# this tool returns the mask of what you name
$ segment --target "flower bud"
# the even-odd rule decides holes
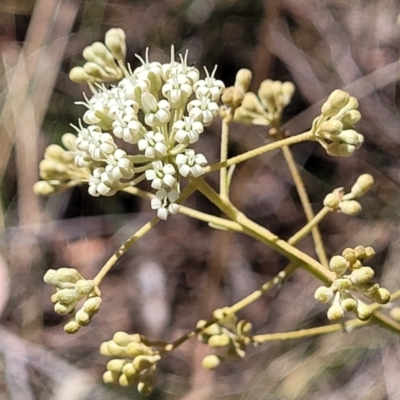
[[[131,335],[127,333],[122,331],[118,331],[113,335],[113,339],[112,340],[116,343],[121,346],[127,346],[130,342],[135,342],[139,343],[140,341],[140,335],[136,334]]]
[[[353,109],[344,114],[343,117],[339,120],[342,122],[344,129],[350,129],[354,127],[360,120],[361,118],[361,113],[357,110]]]
[[[357,306],[357,302],[355,299],[351,298],[347,298],[343,300],[341,300],[340,305],[344,311],[350,312],[355,310]]]
[[[348,201],[344,201],[340,202],[339,206],[339,210],[344,214],[354,216],[358,214],[362,209],[361,204],[354,200],[346,200]]]
[[[348,290],[352,287],[352,283],[349,279],[345,278],[338,278],[333,281],[332,286],[340,291],[343,291]]]
[[[56,270],[52,269],[51,269],[47,271],[43,278],[44,282],[51,285],[56,286],[57,286],[58,281],[57,277],[57,273]]]
[[[77,137],[77,136],[71,133],[66,133],[62,136],[61,140],[64,147],[68,150],[73,151],[75,148],[75,144]]]
[[[332,297],[334,292],[329,288],[324,286],[320,286],[322,287],[317,288],[314,294],[314,299],[321,303],[327,303]]]
[[[363,258],[368,259],[369,259],[373,257],[374,257],[375,253],[375,251],[371,246],[367,246],[365,249],[365,257]]]
[[[222,335],[217,335],[211,336],[208,340],[208,344],[211,348],[215,348],[228,346],[231,342],[231,339],[225,334],[220,334]]]
[[[368,320],[371,316],[372,312],[369,307],[369,306],[362,302],[363,301],[358,300],[357,308],[354,311],[354,312],[358,319],[364,321]]]
[[[230,107],[235,110],[237,108],[241,105],[244,98],[244,91],[240,88],[233,87],[229,87],[224,90],[224,91],[221,97],[222,102],[226,105]]]
[[[238,71],[236,75],[235,83],[235,87],[240,89],[245,93],[247,92],[252,78],[252,72],[248,69],[243,68]]]
[[[94,280],[89,280],[81,279],[76,282],[76,287],[75,285],[76,290],[80,295],[85,296],[89,295],[92,291],[93,290],[95,285],[93,281]]]
[[[115,357],[119,357],[124,358],[122,357],[127,357],[127,353],[125,347],[120,346],[114,342],[112,341],[108,341],[107,344],[107,349],[108,353]]]
[[[338,208],[340,201],[340,199],[333,193],[329,193],[325,198],[323,202],[324,206],[329,208],[333,210],[335,210]]]
[[[109,357],[113,356],[112,355],[108,349],[108,342],[102,342],[99,349],[99,353],[104,356]]]
[[[362,267],[358,269],[357,269],[352,272],[350,276],[350,280],[355,284],[360,284],[370,282],[374,277],[375,273],[373,269],[369,267]]]
[[[284,107],[288,105],[290,102],[292,98],[295,91],[295,86],[292,82],[286,81],[287,82],[283,82],[282,85],[281,89],[283,98],[283,105]]]
[[[349,248],[347,248],[343,250],[342,255],[345,259],[351,263],[355,262],[357,259],[357,258],[353,249]]]
[[[215,369],[220,365],[221,361],[221,360],[218,356],[214,355],[210,355],[208,356],[207,356],[203,359],[202,364],[203,368],[210,370],[214,370]]]
[[[111,77],[110,76],[102,67],[97,64],[93,62],[89,61],[90,62],[85,63],[83,67],[84,71],[91,77],[98,81],[107,80]]]
[[[252,330],[252,324],[249,322],[245,320],[242,320],[238,322],[237,326],[237,330],[239,335],[249,336]]]
[[[105,43],[108,48],[111,52],[114,58],[118,60],[125,60],[126,56],[126,36],[124,31],[120,28],[114,28],[107,31],[105,37]]]
[[[85,71],[82,67],[75,67],[73,68],[72,68],[69,74],[69,77],[71,81],[78,83],[84,83],[93,82],[96,80],[87,73]]]
[[[89,324],[91,319],[90,315],[83,309],[79,309],[76,313],[75,315],[75,319],[80,325],[84,326]]]
[[[348,262],[344,257],[337,255],[332,257],[329,263],[329,267],[331,271],[335,273],[339,276],[343,275],[346,270],[348,267]]]
[[[339,320],[344,317],[344,312],[342,308],[337,304],[335,303],[329,308],[327,314],[327,318],[331,321],[335,321]]]
[[[127,360],[115,359],[113,359],[108,362],[106,367],[108,371],[110,371],[117,374],[121,373],[122,371],[123,366],[128,362]]]
[[[50,196],[61,192],[65,190],[66,189],[66,185],[60,184],[62,183],[58,180],[54,180],[46,181],[48,180],[43,180],[35,183],[33,187],[33,190],[36,195],[43,196]]]
[[[370,190],[373,185],[374,181],[373,177],[371,175],[367,174],[363,174],[358,178],[356,182],[351,189],[351,193],[352,193],[354,198],[360,197],[362,196]]]
[[[338,113],[339,110],[345,106],[348,102],[350,98],[350,96],[348,93],[341,90],[334,90],[330,95],[327,100],[323,105],[321,109],[321,112],[324,116],[329,117],[333,116]]]
[[[125,364],[122,369],[124,375],[130,380],[132,380],[139,376],[140,372],[135,369],[132,362],[129,362]]]
[[[324,133],[331,135],[339,135],[342,131],[343,130],[343,126],[341,122],[337,120],[329,120],[321,123],[318,128],[318,133],[322,135],[322,137]]]
[[[63,289],[56,292],[56,301],[57,301],[64,305],[68,305],[74,302],[76,303],[79,299],[78,300],[78,295],[75,289]]]
[[[107,384],[114,384],[118,383],[119,375],[120,374],[116,374],[110,371],[106,371],[103,375],[103,382]]]
[[[349,130],[344,130],[340,132],[338,136],[341,141],[342,142],[349,145],[356,146],[357,146],[363,143],[363,136],[359,134],[359,133],[352,129],[347,129]]]
[[[391,295],[389,291],[387,289],[383,288],[379,288],[377,292],[370,296],[374,301],[380,304],[386,304],[390,301]]]
[[[70,304],[64,304],[57,302],[54,306],[54,310],[57,314],[62,315],[66,315],[70,313],[75,308],[76,304],[76,302],[74,302]]]
[[[63,282],[68,282],[75,283],[79,280],[83,278],[76,269],[72,268],[60,268],[56,270],[57,276],[58,281]]]
[[[69,334],[73,334],[78,332],[80,330],[81,326],[81,325],[74,320],[73,320],[69,322],[64,326],[64,331]]]
[[[135,342],[131,342],[126,345],[126,351],[128,355],[134,358],[140,355],[143,355],[148,353],[150,349],[145,345],[142,343]]]

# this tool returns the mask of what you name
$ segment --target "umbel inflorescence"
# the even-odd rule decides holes
[[[169,63],[150,62],[147,53],[145,60],[138,56],[141,65],[134,69],[125,62],[125,35],[121,29],[112,29],[106,34],[105,43],[96,42],[84,50],[83,55],[87,61],[85,65],[71,70],[70,76],[73,81],[88,83],[93,94],[89,99],[85,94],[85,101],[76,103],[85,106],[87,110],[75,128],[77,134],[65,134],[62,139],[68,155],[59,147],[52,146],[46,153],[45,160],[40,164],[41,175],[46,181],[39,182],[34,189],[39,193],[58,192],[71,185],[70,180],[77,183],[87,181],[91,196],[112,196],[118,191],[137,184],[144,180],[150,181],[156,196],[151,202],[151,207],[156,210],[159,218],[166,220],[169,214],[176,214],[179,208],[177,202],[181,189],[181,178],[201,176],[207,161],[204,155],[198,154],[190,146],[198,141],[201,134],[219,112],[218,102],[225,85],[215,77],[216,68],[210,73],[205,69],[205,78],[200,80],[200,72],[196,67],[188,65],[187,54],[177,57],[171,47],[171,59]],[[119,79],[118,84],[107,87],[101,82]],[[60,171],[65,173],[60,180]]]
[[[357,100],[342,90],[334,90],[322,106],[320,115],[315,118],[309,131],[293,136],[283,130],[281,124],[283,110],[291,101],[295,88],[292,83],[268,80],[262,82],[256,94],[248,91],[252,73],[246,69],[239,70],[233,86],[225,89],[224,82],[215,78],[216,68],[201,78],[199,69],[188,64],[188,54],[176,55],[172,46],[170,61],[164,64],[149,60],[148,49],[144,59],[137,55],[140,64],[134,69],[126,60],[125,33],[120,29],[111,29],[106,34],[105,43],[96,42],[83,50],[85,65],[71,69],[70,77],[74,82],[87,83],[92,94],[76,104],[86,107],[81,119],[73,125],[75,133],[65,133],[62,138],[63,147],[55,144],[48,146],[40,166],[41,179],[33,189],[40,195],[51,195],[77,185],[87,184],[91,196],[113,196],[120,190],[150,201],[156,216],[127,239],[92,279],[86,279],[74,268],[51,269],[45,274],[44,281],[56,288],[52,298],[56,313],[72,316],[63,329],[68,333],[75,333],[90,322],[101,306],[100,282],[127,249],[139,240],[159,222],[178,212],[208,223],[210,227],[245,234],[289,258],[291,263],[273,279],[263,284],[258,290],[231,306],[215,310],[209,320],[200,320],[193,330],[172,342],[152,341],[141,335],[118,332],[101,346],[100,353],[110,358],[103,381],[124,386],[135,384],[141,393],[147,395],[153,390],[158,362],[164,356],[193,336],[218,353],[204,357],[203,367],[213,369],[226,360],[244,358],[248,346],[275,340],[283,340],[331,332],[331,327],[290,332],[254,335],[251,322],[238,319],[236,313],[256,300],[276,285],[282,284],[298,268],[303,268],[325,284],[314,291],[317,302],[332,304],[327,308],[327,318],[335,322],[351,311],[357,319],[336,326],[337,330],[356,327],[374,315],[373,321],[392,330],[399,330],[378,313],[379,307],[400,295],[400,291],[393,294],[374,281],[374,269],[363,264],[375,254],[371,246],[344,249],[342,254],[328,258],[318,226],[327,215],[334,212],[354,216],[362,210],[359,199],[367,193],[373,184],[373,178],[367,174],[361,175],[348,193],[341,187],[326,195],[321,209],[315,216],[289,146],[305,141],[318,142],[330,156],[349,157],[363,144],[364,137],[354,129],[361,117]],[[231,203],[229,192],[235,165],[263,154],[281,148],[290,170],[308,221],[294,236],[284,240],[249,218]],[[232,158],[228,159],[229,126],[232,122],[267,126],[271,142]],[[192,147],[218,114],[222,118],[220,162],[208,166],[206,158]],[[196,189],[225,214],[222,218],[185,207],[181,203]],[[295,247],[296,243],[309,234],[313,236],[316,253],[314,258]],[[219,191],[212,189],[201,176],[218,170],[220,178]],[[137,187],[148,180],[149,191]]]

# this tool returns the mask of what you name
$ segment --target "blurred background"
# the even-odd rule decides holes
[[[298,87],[292,103],[285,110],[286,127],[293,135],[308,130],[324,99],[336,88],[343,88],[359,99],[363,118],[357,128],[365,137],[365,145],[349,159],[329,158],[318,144],[308,143],[295,146],[293,152],[306,183],[314,210],[318,211],[326,194],[336,187],[350,188],[360,173],[371,173],[377,181],[372,191],[362,199],[363,211],[357,218],[333,214],[322,223],[321,229],[329,256],[341,253],[346,246],[372,245],[378,253],[371,262],[383,286],[392,291],[399,289],[400,132],[398,78],[400,1],[394,0],[283,0],[279,1],[257,0],[134,0],[1,0],[0,5],[0,171],[1,192],[0,223],[0,400],[50,399],[65,400],[141,399],[135,389],[106,388],[100,381],[107,359],[99,355],[97,347],[117,330],[143,334],[152,339],[172,340],[194,327],[200,318],[207,319],[215,308],[236,302],[279,272],[288,261],[247,237],[215,230],[202,223],[178,215],[160,224],[121,259],[101,285],[103,306],[90,325],[71,337],[61,329],[66,320],[54,313],[50,299],[52,290],[41,281],[47,269],[73,265],[87,278],[93,277],[118,246],[153,215],[148,204],[123,193],[111,198],[91,198],[83,187],[46,199],[38,199],[31,189],[38,177],[38,164],[47,145],[60,142],[60,138],[83,115],[83,107],[75,104],[87,88],[68,81],[70,67],[84,64],[80,52],[94,41],[102,41],[108,28],[121,27],[127,32],[128,61],[137,66],[136,53],[143,56],[148,46],[151,60],[168,62],[171,43],[180,53],[189,48],[189,61],[200,69],[218,64],[217,77],[232,86],[237,69],[245,67],[253,71],[251,90],[256,91],[262,79],[291,80]],[[338,333],[323,337],[267,344],[249,351],[244,361],[226,363],[213,372],[202,370],[201,361],[211,350],[193,339],[160,362],[157,387],[150,399],[183,399],[187,400],[396,399],[400,398],[398,336],[373,326],[348,334]],[[274,152],[237,166],[232,185],[232,201],[247,215],[285,239],[303,226],[306,221],[281,152]],[[288,331],[327,324],[324,307],[312,300],[318,281],[298,270],[279,292],[273,291],[239,314],[252,322],[257,333]],[[266,143],[266,128],[232,125],[230,157]],[[217,160],[220,127],[218,119],[203,135],[197,147],[211,163]],[[220,214],[203,197],[195,195],[186,204],[206,212]],[[298,246],[314,256],[312,240],[303,240]],[[218,183],[218,175],[207,177],[210,184]]]

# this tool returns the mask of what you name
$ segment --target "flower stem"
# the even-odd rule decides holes
[[[231,113],[227,113],[227,114],[222,120],[221,140],[220,157],[220,164],[223,165],[220,170],[220,193],[221,197],[227,199],[228,197],[228,191],[227,170],[227,166],[223,164],[225,164],[227,160],[228,150],[229,129],[229,125],[232,119]]]

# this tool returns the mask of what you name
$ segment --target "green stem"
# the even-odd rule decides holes
[[[222,120],[221,140],[220,157],[220,164],[223,165],[220,170],[220,194],[222,198],[227,199],[228,197],[228,193],[227,170],[227,166],[224,166],[227,160],[228,152],[229,127],[232,118],[229,112]]]
[[[249,151],[238,156],[229,159],[225,162],[221,163],[221,162],[214,164],[204,168],[204,173],[207,173],[221,169],[223,167],[227,167],[234,164],[238,164],[245,161],[263,154],[280,148],[283,146],[288,146],[306,141],[314,140],[314,136],[312,132],[308,131],[301,134],[297,135],[274,142]]]

